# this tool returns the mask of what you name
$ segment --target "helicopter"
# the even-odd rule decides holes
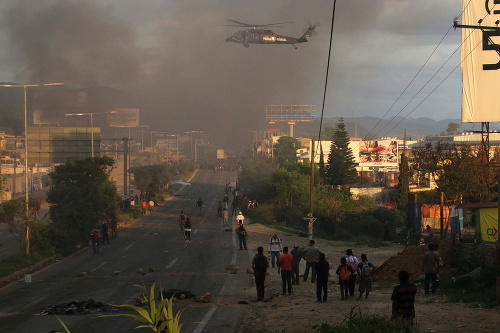
[[[225,25],[225,26],[244,27],[249,29],[239,31],[224,40],[227,42],[241,43],[244,47],[248,48],[250,44],[291,44],[296,50],[297,48],[294,44],[307,42],[319,24],[309,25],[304,34],[299,38],[291,37],[277,34],[271,30],[256,29],[260,27],[268,27],[291,23],[293,22],[287,22],[275,23],[259,25],[249,24],[230,19],[226,19],[226,20],[236,24]]]

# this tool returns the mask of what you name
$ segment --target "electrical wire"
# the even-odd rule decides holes
[[[323,121],[325,104],[327,88],[328,84],[328,80],[330,64],[331,52],[332,48],[333,34],[334,21],[335,17],[336,5],[336,0],[334,0],[333,7],[332,18],[330,36],[330,40],[328,56],[326,74],[323,98],[321,115],[320,120],[320,124],[318,138],[318,140],[321,144],[321,139],[322,125]]]

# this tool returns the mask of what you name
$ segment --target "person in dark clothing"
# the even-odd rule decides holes
[[[104,222],[101,227],[102,235],[102,239],[103,245],[109,245],[108,227],[106,223]]]
[[[111,223],[111,237],[113,238],[117,238],[117,226],[118,220],[115,215],[115,217],[112,218]]]
[[[350,276],[352,272],[352,268],[347,264],[347,260],[344,256],[341,259],[341,265],[339,265],[336,271],[336,274],[339,275],[339,283],[341,291],[341,299],[343,300],[347,300],[349,296],[349,282]]]
[[[318,261],[315,268],[316,273],[317,291],[317,302],[327,302],[327,295],[328,287],[327,289],[328,277],[330,267],[329,263],[325,259],[325,254],[321,253]],[[323,290],[323,298],[321,296]]]
[[[290,254],[293,256],[292,269],[292,285],[299,285],[300,278],[299,277],[299,264],[302,258],[302,253],[299,249],[299,247],[297,243],[295,243],[293,249]]]
[[[91,232],[90,236],[92,241],[92,245],[94,253],[95,254],[99,253],[99,233],[97,228],[94,228]]]
[[[184,228],[186,241],[188,243],[190,243],[191,237],[191,223],[190,218],[186,218],[186,220],[184,224]]]
[[[391,319],[396,325],[397,332],[401,332],[408,333],[413,332],[413,320],[415,317],[414,301],[417,290],[415,284],[409,283],[409,273],[406,271],[399,271],[399,277],[400,285],[395,287],[394,288],[391,299],[392,301],[392,314]]]
[[[269,263],[267,259],[263,254],[263,246],[258,246],[257,253],[254,257],[252,261],[252,267],[254,271],[254,275],[257,291],[258,301],[264,301],[264,286],[267,268],[269,267]]]

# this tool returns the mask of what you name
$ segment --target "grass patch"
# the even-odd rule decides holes
[[[256,218],[252,218],[252,223],[256,223],[261,224],[274,229],[284,232],[292,234],[295,234],[301,237],[307,237],[308,235],[307,231],[302,230],[296,227],[290,226],[286,226],[278,224],[269,223],[263,220]]]
[[[396,332],[395,325],[387,318],[375,315],[363,315],[360,309],[355,306],[351,308],[349,315],[346,315],[342,323],[333,325],[326,323],[321,324],[318,328],[318,332],[323,333],[392,333]]]
[[[440,283],[441,293],[445,294],[448,300],[448,301],[456,303],[472,303],[479,304],[485,307],[493,307],[496,305],[495,292],[495,285],[485,285],[480,278],[476,279],[468,278],[459,278],[453,279],[441,278]]]
[[[0,278],[4,277],[23,269],[33,265],[47,258],[51,257],[51,255],[44,256],[39,254],[35,252],[31,252],[29,256],[22,254],[16,254],[9,257],[5,259],[0,261]]]

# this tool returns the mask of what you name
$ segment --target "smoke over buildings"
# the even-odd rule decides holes
[[[265,104],[321,104],[325,77],[332,7],[332,1],[314,0],[235,1],[231,0],[175,0],[170,1],[156,0],[133,1],[111,0],[6,0],[0,6],[0,40],[5,47],[0,53],[0,80],[32,83],[65,82],[65,90],[95,92],[100,87],[120,90],[111,101],[107,100],[107,91],[86,95],[94,99],[85,106],[92,109],[115,107],[137,107],[141,109],[141,124],[173,133],[192,130],[204,130],[221,144],[234,148],[251,137],[251,130],[266,128]],[[456,1],[448,0],[437,3],[431,0],[412,2],[396,0],[338,2],[326,116],[359,116],[367,114],[380,117],[400,92],[400,88],[415,72],[414,67],[422,64],[429,45],[439,40],[441,31],[452,23],[443,21],[461,11],[452,7]],[[248,49],[236,44],[224,42],[225,38],[242,29],[222,26],[227,18],[254,24],[293,21],[293,24],[271,28],[282,35],[300,37],[309,24],[319,21],[322,25],[308,43],[299,44],[297,51],[291,45],[251,45]],[[414,49],[401,55],[393,46],[397,44],[402,48],[409,44]],[[66,111],[67,105],[53,108],[59,117]]]

